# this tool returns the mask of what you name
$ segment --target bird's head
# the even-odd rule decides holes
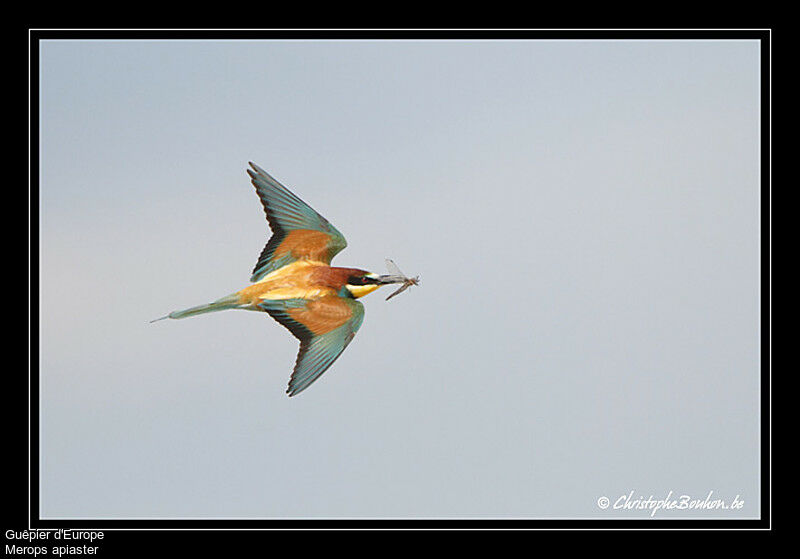
[[[402,283],[404,279],[400,279],[396,276],[382,275],[377,274],[366,271],[360,271],[351,274],[346,283],[345,287],[354,298],[359,298],[374,291],[383,285],[395,283]]]

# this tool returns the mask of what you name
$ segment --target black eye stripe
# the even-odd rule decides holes
[[[380,283],[378,279],[365,276],[351,276],[347,283],[350,285],[369,285],[376,284]]]

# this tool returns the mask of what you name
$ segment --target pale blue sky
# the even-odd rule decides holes
[[[756,41],[139,41],[45,41],[41,44],[40,337],[42,517],[299,517],[647,517],[646,512],[598,509],[598,497],[681,495],[745,501],[740,511],[665,511],[659,517],[759,517],[759,47]],[[409,274],[421,274],[423,285],[385,303],[383,290],[365,298],[365,323],[345,353],[312,388],[290,400],[284,393],[297,351],[297,340],[265,314],[231,311],[179,321],[147,322],[172,310],[207,302],[244,286],[270,232],[245,169],[249,159],[267,170],[336,225],[350,244],[333,262],[383,272],[383,258],[391,257]]]

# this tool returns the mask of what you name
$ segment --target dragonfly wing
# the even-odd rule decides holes
[[[385,261],[387,269],[390,275],[395,275],[399,276],[406,277],[399,268],[392,260],[387,258]]]
[[[400,288],[395,291],[386,298],[387,301],[393,297],[399,294],[405,290],[411,285],[413,284],[410,283],[404,283]]]

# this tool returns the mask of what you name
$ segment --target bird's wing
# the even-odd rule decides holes
[[[262,251],[251,276],[251,282],[255,282],[271,272],[300,259],[314,260],[330,264],[331,259],[347,245],[344,236],[322,216],[263,170],[251,162],[252,170],[247,169],[264,208],[268,222],[273,234]]]
[[[315,299],[264,300],[258,305],[262,308],[300,340],[300,347],[295,366],[289,382],[287,392],[291,397],[306,389],[327,370],[341,354],[356,334],[364,318],[364,308],[361,303],[352,299],[331,295]]]

